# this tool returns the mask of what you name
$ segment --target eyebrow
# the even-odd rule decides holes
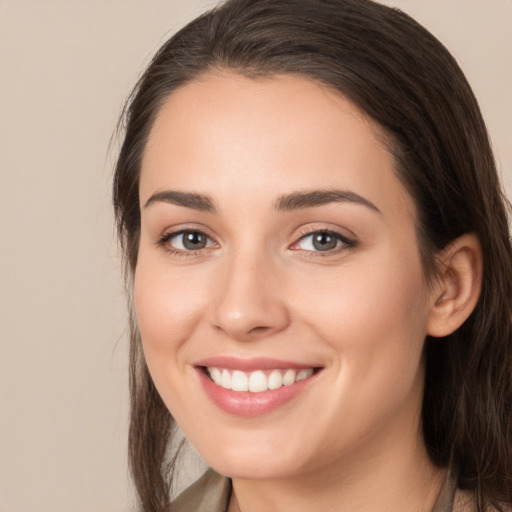
[[[333,190],[318,190],[303,192],[296,192],[279,197],[275,204],[275,209],[279,211],[290,211],[312,207],[320,206],[332,203],[342,203],[347,202],[362,205],[380,214],[382,213],[374,204],[365,198],[351,191]]]
[[[154,194],[147,200],[144,206],[146,208],[154,203],[161,202],[172,204],[206,212],[215,212],[216,210],[212,200],[208,197],[197,193],[167,190],[165,191],[161,191]]]
[[[358,194],[350,191],[334,190],[314,190],[305,192],[296,192],[280,196],[276,201],[274,206],[276,210],[281,212],[290,211],[325,205],[332,203],[339,203],[348,202],[362,205],[380,214],[382,213],[373,203]],[[217,212],[212,200],[207,196],[198,193],[167,190],[154,193],[146,202],[144,206],[146,208],[154,203],[161,202],[172,204],[206,212]]]

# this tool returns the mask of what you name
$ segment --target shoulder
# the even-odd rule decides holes
[[[196,512],[225,512],[231,495],[231,480],[222,476],[210,469],[194,483],[183,491],[171,504],[168,512],[189,512],[193,510]]]

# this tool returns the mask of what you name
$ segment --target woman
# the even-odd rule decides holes
[[[125,137],[115,172],[114,203],[124,255],[131,310],[131,388],[130,463],[142,510],[223,510],[248,512],[266,510],[505,510],[512,502],[512,344],[511,321],[512,262],[505,198],[500,189],[486,130],[473,94],[456,62],[435,38],[405,14],[367,0],[230,0],[186,26],[161,48],[136,86],[125,113]],[[213,470],[172,504],[168,503],[176,452],[170,451],[175,421]]]

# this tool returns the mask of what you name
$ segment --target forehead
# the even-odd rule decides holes
[[[402,199],[407,195],[396,176],[394,159],[383,142],[380,127],[343,96],[313,81],[300,77],[286,75],[254,79],[231,73],[219,73],[205,76],[173,92],[163,104],[153,124],[143,157],[140,188],[141,202],[157,190],[165,188],[198,188],[210,194],[225,193],[240,194],[240,180],[255,196],[263,188],[264,192],[287,193],[286,187],[297,189],[322,188],[356,188],[368,195],[376,195],[384,189],[399,195]]]
[[[225,72],[205,75],[173,92],[164,103],[157,115],[146,146],[145,156],[154,149],[161,151],[160,143],[179,145],[181,152],[195,147],[196,143],[209,141],[221,147],[228,141],[233,154],[240,143],[245,143],[250,137],[253,150],[264,149],[267,156],[269,148],[287,147],[286,143],[304,139],[317,139],[320,134],[325,146],[331,143],[339,144],[341,136],[353,145],[357,138],[369,149],[368,142],[380,145],[379,127],[343,96],[311,80],[297,76],[279,75],[273,77],[252,79],[238,74]],[[306,153],[307,148],[295,147],[295,154]]]

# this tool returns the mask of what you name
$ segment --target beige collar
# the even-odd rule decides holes
[[[180,494],[172,504],[172,512],[227,512],[232,490],[231,480],[222,476],[210,469],[200,478],[193,484]],[[432,512],[451,512],[453,509],[453,503],[456,486],[454,477],[449,475],[444,484]]]

